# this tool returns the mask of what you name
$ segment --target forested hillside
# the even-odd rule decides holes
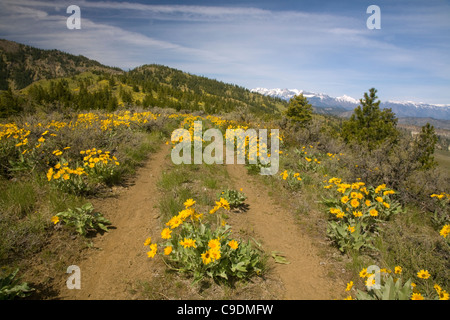
[[[61,108],[75,110],[95,110],[104,109],[110,112],[130,105],[150,107],[172,108],[176,110],[201,111],[208,114],[234,111],[263,115],[275,115],[288,104],[280,99],[268,97],[252,92],[245,88],[200,76],[190,74],[161,65],[144,65],[127,72],[118,69],[104,66],[97,62],[81,56],[75,56],[55,50],[43,50],[4,40],[0,40],[0,67],[1,71],[0,90],[5,90],[0,96],[0,117],[34,112],[38,109],[53,110]]]
[[[96,61],[92,60],[80,55],[78,56],[70,54],[57,50],[44,50],[21,44],[11,41],[0,39],[0,90],[7,90],[8,86],[17,90],[22,89],[34,82],[43,79],[50,79],[74,75],[89,70],[97,70],[118,73],[123,72],[119,69],[105,66]]]

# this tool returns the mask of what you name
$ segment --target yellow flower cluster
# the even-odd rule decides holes
[[[326,181],[329,184],[324,186],[325,189],[331,189],[335,187],[337,192],[343,194],[340,198],[341,208],[330,208],[330,214],[336,214],[336,218],[343,218],[346,214],[346,212],[351,212],[355,218],[365,216],[378,217],[380,213],[391,208],[392,200],[388,197],[396,192],[394,191],[388,188],[387,188],[385,184],[379,185],[374,189],[366,187],[364,182],[356,182],[351,184],[341,182],[343,181],[339,178],[334,177]]]
[[[315,163],[319,164],[322,162],[317,159],[317,158],[313,156],[308,156],[310,157],[306,156],[309,155],[308,152],[309,151],[305,151],[306,147],[307,146],[303,146],[301,152],[299,153],[303,154],[305,160],[309,163]],[[314,147],[311,145],[308,147],[311,149]]]
[[[166,224],[167,228],[164,228],[161,233],[161,238],[167,240],[171,239],[173,230],[183,224],[186,220],[190,218],[192,222],[201,220],[203,214],[198,214],[193,206],[197,202],[192,199],[187,199],[184,203],[185,208],[178,213],[178,215],[172,217]],[[220,246],[220,238],[212,239],[208,242],[209,249],[201,255],[202,260],[204,264],[208,264],[216,260],[220,259],[221,255]],[[178,243],[185,248],[197,248],[196,239],[185,237]],[[222,208],[230,211],[230,206],[227,200],[220,198],[220,200],[216,202],[216,206],[209,213],[213,213]],[[157,244],[151,245],[151,238],[148,238],[144,243],[145,246],[149,245],[152,250],[148,252],[148,256],[152,258],[155,256],[157,248]],[[228,241],[228,246],[232,249],[238,249],[238,242],[234,240]],[[173,250],[172,246],[167,246],[164,250],[164,255],[169,255]]]
[[[438,284],[434,284],[434,288],[437,294],[439,300],[449,300],[450,296],[448,292],[447,291],[442,289]],[[411,300],[424,300],[425,298],[417,289],[415,283],[412,283],[413,290],[413,294],[412,295]],[[421,269],[417,274],[416,274],[419,279],[428,279],[432,276],[431,275],[428,270]]]
[[[447,291],[442,289],[438,284],[435,284],[434,287],[439,298],[439,300],[450,300],[450,295]]]
[[[42,147],[49,142],[62,129],[77,130],[93,129],[110,130],[117,127],[123,127],[127,128],[131,125],[138,126],[152,120],[156,120],[161,115],[148,112],[132,113],[129,111],[115,113],[83,113],[79,114],[72,120],[64,121],[50,120],[46,123],[39,123],[31,125],[26,123],[19,126],[15,123],[0,124],[0,143],[8,148],[14,148],[23,155],[28,157],[21,160],[30,164],[31,168],[36,161],[48,161],[48,157],[61,157],[68,148],[50,150],[47,156],[45,155],[46,149]],[[54,167],[49,169],[46,173],[48,181],[61,179],[64,180],[69,180],[72,175],[80,176],[87,173],[88,169],[96,168],[97,165],[101,166],[112,163],[118,166],[119,162],[107,152],[101,153],[103,151],[94,149],[83,151],[80,154],[85,154],[84,161],[84,165],[85,171],[81,168],[70,168],[66,161],[61,161]],[[36,150],[40,149],[40,155],[36,156]]]
[[[178,215],[172,217],[166,224],[166,226],[170,227],[170,229],[174,229],[181,225],[189,218],[193,221],[197,221],[201,219],[203,215],[203,214],[199,213],[198,214],[192,206],[196,203],[193,199],[189,199],[183,204],[185,205],[185,209],[181,210],[178,214]],[[163,239],[169,239],[170,237],[169,229],[164,229],[162,235]]]
[[[209,211],[210,214],[214,214],[215,212],[221,208],[224,208],[226,210],[230,210],[230,205],[226,199],[222,198],[220,198],[219,201],[214,202],[217,204]]]
[[[150,250],[150,251],[147,252],[147,256],[150,258],[152,258],[156,255],[157,251],[157,243],[151,243],[151,239],[150,237],[146,239],[144,243],[144,246],[149,246]]]
[[[20,141],[21,142],[17,142],[16,147],[18,146],[25,141],[26,143],[24,144],[27,144],[27,140],[24,140],[30,135],[31,131],[24,128],[20,128],[14,123],[8,123],[6,124],[0,124],[0,141],[4,139],[8,139],[12,136],[16,141]]]
[[[150,120],[156,120],[160,115],[158,114],[156,115],[150,112],[133,113],[133,115],[129,110],[118,113],[108,113],[103,115],[99,115],[94,113],[89,113],[79,114],[75,123],[69,125],[73,128],[83,128],[87,129],[95,126],[98,124],[102,131],[110,131],[114,128],[120,127],[124,127],[128,128],[135,123],[137,125],[146,123]]]
[[[50,168],[47,172],[47,177],[48,181],[55,180],[57,180],[61,178],[64,180],[69,180],[71,177],[71,175],[79,176],[83,175],[87,175],[87,174],[84,169],[84,168],[79,167],[75,169],[72,169],[69,167],[67,162],[65,162],[61,165],[59,161],[54,167]]]
[[[293,178],[299,180],[297,181],[302,181],[302,178],[300,177],[300,173],[297,172],[293,173],[293,172],[291,173],[286,170],[285,170],[279,175],[281,176],[283,180],[287,180],[290,176]]]
[[[209,249],[205,252],[201,254],[202,262],[206,265],[216,260],[220,259],[221,255],[221,247],[219,239],[211,239],[208,243],[208,245]]]
[[[440,200],[444,199],[445,198],[450,199],[450,194],[448,194],[444,192],[440,193],[442,194],[433,194],[429,196],[432,198],[434,198],[435,197],[439,199]]]
[[[369,289],[375,285],[376,283],[375,273],[368,273],[367,268],[363,268],[359,273],[359,277],[364,281],[365,286]],[[434,284],[434,288],[437,295],[437,299],[442,300],[449,300],[450,296],[448,292],[442,289],[438,284]],[[425,297],[418,291],[416,283],[411,282],[411,287],[412,293],[410,299],[413,300],[425,300]],[[423,269],[416,273],[418,279],[430,279],[431,275],[428,270]],[[394,282],[397,282],[403,271],[402,266],[395,266],[394,273],[397,278],[393,278]],[[380,276],[386,276],[392,273],[391,269],[383,268],[379,270]],[[351,291],[354,284],[351,280],[347,285],[345,291]],[[353,299],[350,295],[345,300],[351,300]],[[383,285],[380,282],[379,285]]]
[[[339,160],[341,159],[338,157],[343,155],[343,153],[340,153],[339,155],[335,153],[327,153],[327,156],[331,159],[340,161]]]
[[[108,151],[103,152],[102,150],[94,148],[83,151],[79,151],[81,155],[85,155],[83,159],[85,168],[86,167],[93,168],[98,164],[106,165],[109,163],[114,161],[115,166],[121,165],[120,164],[115,156],[110,157],[110,152]]]
[[[180,243],[184,248],[188,248],[192,247],[195,248],[197,247],[195,243],[197,241],[189,238],[184,238],[184,240],[180,241]]]

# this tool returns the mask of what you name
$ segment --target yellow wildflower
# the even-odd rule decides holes
[[[216,202],[216,204],[220,207],[224,208],[226,210],[230,210],[230,206],[227,200],[223,198],[220,198],[219,202]]]
[[[412,300],[424,300],[424,297],[419,293],[413,293],[411,299]]]
[[[353,286],[353,281],[349,281],[351,282],[347,283],[347,287],[346,287],[345,291],[350,291]]]
[[[150,247],[151,250],[148,253],[147,251],[147,255],[149,258],[153,258],[156,254],[157,250],[157,244],[155,243],[156,244],[151,244]]]
[[[55,216],[54,215],[51,219],[51,223],[52,221],[55,225],[60,221],[59,217]]]
[[[438,294],[439,296],[439,300],[449,300],[450,298],[449,292],[448,294],[445,290],[441,290]]]
[[[195,243],[197,241],[189,238],[183,238],[185,239],[179,242],[184,248],[189,248],[191,247],[195,248],[197,247]]]
[[[362,278],[364,278],[368,276],[367,269],[368,268],[364,268],[360,271],[359,276]]]
[[[212,260],[211,255],[209,250],[207,250],[207,251],[201,254],[201,256],[202,260],[205,265],[209,264]]]
[[[357,199],[352,199],[350,202],[351,206],[355,208],[359,206],[360,203],[359,202]]]
[[[345,213],[339,210],[339,211],[336,215],[337,218],[343,218],[345,215]]]
[[[450,232],[450,226],[449,224],[445,224],[447,225],[444,225],[440,231],[440,235],[444,237],[445,238],[447,237]]]
[[[209,250],[210,254],[212,260],[216,260],[220,259],[221,255],[220,249],[214,249],[216,250],[211,249]]]
[[[165,224],[169,226],[170,226],[171,229],[173,229],[177,227],[183,223],[183,220],[177,215],[178,216],[174,216]]]
[[[427,279],[431,276],[428,271],[429,270],[422,270],[424,269],[420,270],[417,274],[418,277],[422,279]]]
[[[169,255],[172,251],[173,250],[172,246],[169,246],[164,249],[164,253],[165,255]]]
[[[49,182],[52,178],[53,174],[54,173],[53,168],[50,168],[47,173],[47,178]]]
[[[161,233],[161,237],[164,239],[170,239],[171,237],[172,230],[168,229],[170,228],[165,228]]]
[[[232,240],[228,242],[228,244],[230,247],[231,248],[234,250],[236,250],[238,247],[238,242],[236,240]]]
[[[214,250],[220,248],[220,243],[219,239],[212,239],[208,242],[208,246],[212,249]]]
[[[353,211],[353,215],[356,217],[361,217],[363,215],[361,211]]]
[[[192,199],[187,199],[184,203],[185,207],[187,208],[192,206],[197,202]]]
[[[395,274],[401,274],[402,272],[402,267],[400,266],[396,266],[394,269]]]
[[[216,211],[220,209],[220,206],[216,206],[208,212],[211,214],[214,214]]]
[[[383,185],[379,185],[375,190],[375,193],[378,193],[382,190],[386,188],[386,184],[381,184]]]
[[[151,244],[151,237],[150,237],[146,239],[144,243],[144,246],[147,246]]]

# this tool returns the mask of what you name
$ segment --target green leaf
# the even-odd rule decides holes
[[[290,263],[285,257],[282,253],[282,252],[277,251],[273,251],[272,250],[271,255],[274,259],[276,263],[285,264],[290,264]]]

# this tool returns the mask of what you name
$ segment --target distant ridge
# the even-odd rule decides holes
[[[359,100],[345,95],[341,97],[332,97],[323,93],[316,93],[295,89],[278,89],[255,88],[250,91],[283,99],[287,101],[295,95],[302,93],[315,108],[329,111],[326,113],[336,114],[342,116],[349,116],[352,112],[359,104]],[[413,102],[385,101],[380,104],[380,108],[391,108],[398,118],[402,118],[406,117],[411,118],[430,118],[442,120],[450,120],[450,105],[436,105]]]

